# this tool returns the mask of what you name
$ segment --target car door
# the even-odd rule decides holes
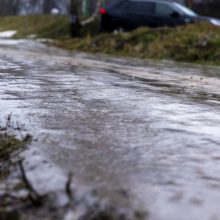
[[[143,26],[153,26],[154,20],[153,21],[153,16],[155,9],[155,3],[153,2],[135,1],[130,1],[128,10],[127,11],[127,20],[129,24],[132,24],[133,28],[137,28]]]
[[[172,7],[172,4],[162,2],[158,2],[156,3],[155,14],[155,20],[156,26],[175,26],[181,23],[182,18],[180,14],[177,13],[174,7]]]
[[[132,29],[133,25],[133,22],[129,13],[130,11],[130,1],[121,1],[109,10],[109,14],[111,18],[111,22],[113,27],[117,29],[117,28]]]

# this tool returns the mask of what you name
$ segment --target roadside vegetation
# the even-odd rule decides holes
[[[25,182],[21,179],[19,179],[18,174],[18,170],[19,164],[22,164],[21,159],[19,156],[21,152],[25,149],[26,145],[31,141],[31,136],[28,134],[24,136],[22,134],[22,127],[16,123],[12,122],[11,115],[9,115],[4,123],[0,125],[0,219],[7,220],[15,220],[19,219],[18,217],[17,208],[23,206],[27,202],[28,198],[16,196],[16,192],[17,193],[25,188]],[[15,182],[15,185],[10,183]],[[18,136],[16,134],[17,132]]]
[[[33,15],[29,16],[13,16],[1,17],[0,22],[0,32],[10,30],[17,30],[17,34],[13,37],[16,38],[34,38],[35,36],[39,38],[56,38],[65,37],[69,35],[69,24],[68,17],[64,16],[38,15]]]
[[[155,29],[145,28],[141,28],[128,33],[107,33],[93,36],[89,35],[79,39],[67,39],[58,41],[57,45],[61,47],[76,50],[94,52],[102,53],[102,52],[115,55],[130,56],[139,58],[162,59],[169,59],[177,61],[191,62],[213,64],[220,64],[220,28],[208,24],[202,23],[200,24],[193,24],[174,28],[164,27]]]
[[[105,53],[122,56],[130,56],[139,58],[162,59],[169,59],[179,61],[220,65],[220,28],[205,23],[197,24],[191,24],[174,28],[165,27],[153,29],[147,28],[141,28],[128,33],[98,33],[98,21],[86,28],[82,28],[82,33],[80,38],[70,38],[70,26],[68,17],[62,16],[38,15],[26,17],[22,16],[18,17],[3,17],[0,21],[0,31],[11,30],[16,30],[19,32],[13,37],[18,38],[30,37],[47,38],[55,39],[54,44],[59,47],[71,50],[78,50],[88,52]]]
[[[22,127],[17,124],[14,124],[14,123],[11,118],[11,115],[9,115],[6,120],[6,122],[2,125],[0,125],[0,164],[1,172],[0,181],[8,172],[9,166],[5,166],[7,165],[5,164],[10,165],[11,162],[12,164],[12,160],[11,160],[15,153],[19,153],[21,149],[22,150],[23,150],[26,144],[26,139],[30,136],[20,137],[22,138],[17,138],[14,133],[19,133],[21,136],[21,133]]]

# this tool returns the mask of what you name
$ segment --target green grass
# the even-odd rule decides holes
[[[129,56],[141,58],[162,59],[169,59],[178,61],[213,64],[220,64],[220,28],[208,24],[203,23],[199,24],[194,24],[173,28],[166,27],[154,29],[146,28],[141,28],[129,33],[124,33],[112,34],[108,33],[94,36],[89,35],[80,39],[68,39],[62,40],[57,43],[58,46],[72,50],[79,50],[93,52],[103,52],[115,55]]]
[[[71,50],[78,50],[88,52],[108,53],[113,55],[128,56],[150,59],[169,59],[179,61],[220,65],[220,28],[206,23],[196,24],[191,24],[174,28],[165,27],[155,29],[145,28],[141,28],[129,33],[120,33],[116,34],[112,33],[97,34],[98,22],[96,22],[88,27],[82,29],[82,36],[79,38],[71,39],[69,35],[70,29],[69,18],[66,16],[37,15],[33,16],[20,16],[2,17],[0,20],[0,31],[11,30],[16,30],[18,31],[15,38],[23,38],[34,34],[41,38],[46,38],[57,39],[55,44],[56,46]]]
[[[213,63],[220,64],[220,28],[204,23],[204,24],[191,25],[179,27],[177,29],[171,30],[169,34],[163,38],[164,39],[159,38],[153,42],[151,44],[149,48],[150,54],[148,55],[154,58],[165,58],[172,59],[180,61],[197,62],[208,62]]]
[[[34,15],[32,16],[17,16],[1,17],[0,22],[0,31],[13,30],[17,30],[17,34],[16,34],[15,38],[22,38],[27,37],[36,33],[37,37],[44,38],[58,38],[67,36],[69,33],[69,24],[68,17],[64,16],[60,16],[40,15]]]

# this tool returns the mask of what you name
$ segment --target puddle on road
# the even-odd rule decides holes
[[[203,76],[204,83],[200,81],[202,71],[191,67],[173,67],[158,63],[155,70],[154,63],[135,67],[133,62],[130,68],[128,63],[121,65],[113,60],[97,64],[91,63],[92,67],[80,65],[76,66],[76,62],[93,62],[84,58],[70,57],[61,57],[33,54],[29,56],[24,52],[16,53],[9,51],[0,56],[0,110],[1,118],[10,113],[19,121],[25,123],[26,127],[38,141],[33,143],[30,150],[26,152],[26,165],[29,170],[28,175],[42,191],[62,189],[65,183],[66,173],[73,172],[76,179],[78,191],[83,191],[95,189],[106,199],[119,205],[129,206],[117,192],[121,190],[127,191],[144,207],[149,214],[148,219],[163,219],[176,220],[195,219],[206,220],[214,218],[220,218],[218,207],[220,200],[220,141],[219,137],[220,125],[220,91],[215,89],[220,81],[213,72],[213,69],[208,69],[212,77]],[[146,68],[148,74],[146,78],[141,78],[135,73]],[[192,76],[197,79],[193,82],[193,88],[187,80]],[[184,72],[188,75],[181,81],[181,77]]]

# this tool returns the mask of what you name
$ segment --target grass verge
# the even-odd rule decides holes
[[[128,33],[107,33],[94,36],[87,35],[86,37],[75,39],[67,39],[58,41],[57,46],[68,49],[93,52],[113,54],[113,55],[128,56],[147,59],[169,59],[177,61],[211,64],[220,65],[220,28],[208,24],[202,23],[200,24],[192,24],[175,28],[164,27],[155,29],[145,28],[141,28]]]
[[[64,16],[60,16],[40,15],[35,15],[31,16],[13,16],[1,17],[0,22],[0,31],[15,30],[17,30],[17,35],[16,33],[15,38],[25,38],[30,36],[31,35],[35,35],[40,38],[54,38],[54,39],[68,36],[69,32],[69,26],[68,17]]]
[[[129,56],[140,58],[161,59],[169,59],[179,61],[220,65],[220,28],[206,23],[195,24],[191,24],[174,28],[165,27],[153,29],[147,28],[141,28],[128,33],[109,33],[97,34],[98,21],[87,28],[83,28],[81,38],[69,38],[70,28],[68,16],[66,16],[34,15],[36,16],[2,17],[0,21],[0,31],[11,30],[16,30],[18,31],[14,38],[24,38],[31,35],[35,35],[40,38],[46,38],[57,39],[55,45],[62,48],[72,50],[78,50],[88,52],[106,53],[114,55]]]

